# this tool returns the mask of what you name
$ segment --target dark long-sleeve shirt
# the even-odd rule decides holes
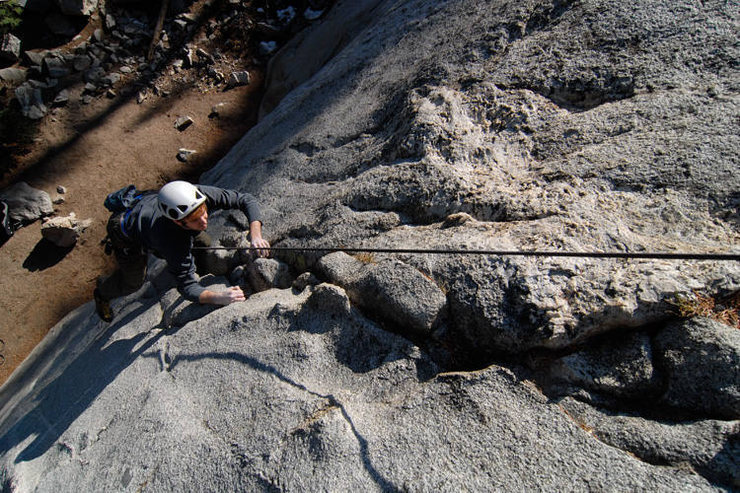
[[[196,301],[205,288],[199,284],[194,259],[192,254],[193,240],[199,232],[184,229],[166,216],[159,207],[157,194],[146,195],[135,205],[124,226],[127,234],[133,239],[141,243],[144,249],[164,259],[167,263],[169,272],[176,278],[179,292],[189,301]],[[262,220],[258,202],[252,195],[205,185],[195,185],[206,196],[206,204],[209,211],[228,209],[239,209],[247,216],[249,223]]]

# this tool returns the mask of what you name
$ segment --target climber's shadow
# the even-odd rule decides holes
[[[115,340],[115,333],[151,307],[151,304],[145,304],[131,312],[112,325],[85,350],[65,367],[59,376],[47,385],[38,395],[33,397],[34,402],[25,414],[0,440],[0,456],[29,437],[35,437],[16,458],[15,463],[31,461],[45,453],[113,380],[137,358],[151,348],[164,334],[164,329],[153,332],[142,332],[130,338]]]
[[[67,247],[60,247],[43,237],[36,245],[33,250],[26,259],[23,264],[24,268],[32,272],[44,270],[57,264],[74,248],[74,245]]]

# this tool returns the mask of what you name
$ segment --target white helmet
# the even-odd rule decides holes
[[[163,212],[170,218],[174,220],[181,220],[187,216],[206,201],[206,197],[193,185],[185,181],[173,181],[163,186],[158,193],[158,198],[159,204]]]

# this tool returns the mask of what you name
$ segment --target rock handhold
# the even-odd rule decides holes
[[[288,265],[275,259],[259,258],[250,264],[245,273],[248,282],[254,291],[258,292],[273,288],[285,289],[291,286],[293,279],[292,279]]]
[[[441,320],[447,303],[445,294],[434,282],[412,266],[401,261],[388,259],[377,263],[360,261],[342,252],[336,252],[324,256],[319,262],[319,268],[330,281],[337,284],[346,290],[351,300],[372,317],[389,323],[401,332],[407,331],[413,334],[429,334]]]

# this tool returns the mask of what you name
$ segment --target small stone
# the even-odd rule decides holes
[[[136,98],[137,100],[138,105],[139,104],[143,103],[143,101],[147,99],[148,95],[147,95],[146,91],[139,91]]]
[[[0,69],[0,80],[1,80],[13,83],[23,83],[26,79],[27,75],[27,71],[24,69],[9,67],[10,68]]]
[[[218,103],[211,108],[211,111],[209,115],[209,118],[218,118],[227,106],[225,103]]]
[[[235,86],[248,85],[250,81],[250,77],[248,71],[241,71],[237,72],[232,72],[229,78],[228,82],[230,86]]]
[[[88,69],[92,66],[92,58],[87,55],[79,55],[74,57],[73,62],[73,67],[77,72],[82,72]]]
[[[197,151],[183,148],[180,148],[178,151],[177,158],[179,161],[184,163],[188,161],[192,155],[197,153]]]
[[[188,116],[183,116],[181,117],[180,117],[175,121],[174,126],[177,130],[182,131],[183,131],[189,127],[193,122],[192,118]]]
[[[52,104],[56,106],[60,106],[66,104],[69,100],[69,94],[68,90],[64,89],[57,94]]]

